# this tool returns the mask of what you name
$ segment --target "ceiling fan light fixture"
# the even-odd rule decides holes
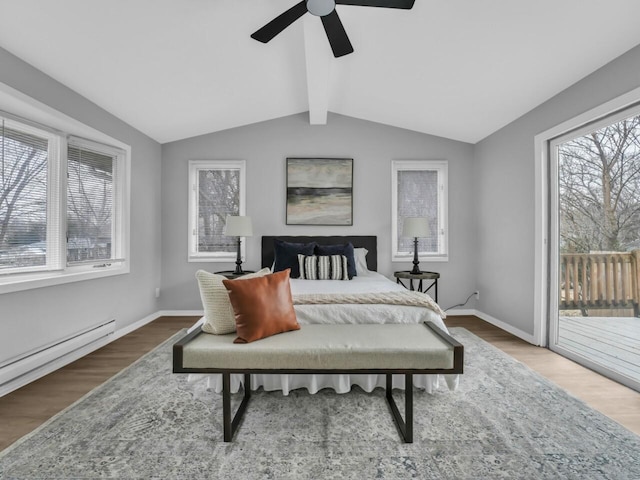
[[[354,51],[347,34],[335,8],[337,4],[388,8],[411,9],[416,0],[301,0],[301,1],[276,17],[251,35],[252,38],[263,43],[267,43],[298,19],[308,12],[315,16],[320,17],[335,58],[350,54]]]
[[[322,17],[328,15],[334,11],[336,4],[335,0],[306,0],[307,8],[308,12],[315,16]]]

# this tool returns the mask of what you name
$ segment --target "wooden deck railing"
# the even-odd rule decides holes
[[[635,316],[639,314],[640,291],[640,249],[629,252],[596,253],[584,254],[560,254],[559,309],[608,308],[633,308]]]

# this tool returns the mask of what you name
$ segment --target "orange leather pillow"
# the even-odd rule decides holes
[[[289,280],[290,268],[283,271],[261,277],[241,280],[223,280],[223,284],[228,289],[229,299],[235,313],[236,329],[238,336],[233,343],[247,343],[280,333],[300,329],[293,306]]]

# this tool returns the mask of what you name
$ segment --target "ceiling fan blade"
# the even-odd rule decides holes
[[[352,53],[354,50],[341,21],[336,11],[334,9],[331,13],[325,16],[321,17],[322,22],[330,44],[335,58],[337,58]]]
[[[251,37],[252,38],[263,43],[267,43],[295,21],[307,12],[306,0],[303,0],[274,19],[252,34]]]
[[[361,6],[382,7],[389,8],[410,9],[414,6],[415,0],[336,0],[335,4],[348,5]]]

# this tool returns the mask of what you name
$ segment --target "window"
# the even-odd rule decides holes
[[[118,233],[121,213],[120,196],[117,190],[120,173],[121,151],[80,139],[71,138],[68,145],[67,166],[67,229],[66,256],[68,265],[86,263],[122,261],[122,247]]]
[[[237,238],[224,236],[224,229],[227,216],[245,215],[245,161],[215,161],[199,160],[189,162],[189,187],[190,191],[189,208],[189,248],[188,257],[189,261],[215,261],[226,262],[235,260],[237,252]],[[244,256],[244,241],[241,247]]]
[[[67,135],[6,114],[0,114],[0,293],[8,292],[125,272],[129,270],[125,260],[125,186],[124,177],[126,154],[123,150]]]
[[[405,161],[392,161],[392,253],[393,261],[409,261],[413,258],[413,238],[402,237],[402,230],[404,219],[408,217],[427,217],[429,226],[429,236],[418,239],[418,248],[420,260],[435,261],[448,261],[447,210],[447,172],[448,166],[446,161],[429,161],[407,160]]]
[[[55,245],[47,228],[49,212],[55,212],[57,206],[51,192],[49,179],[55,176],[55,170],[51,168],[57,161],[57,153],[55,137],[48,132],[5,118],[0,118],[0,272],[4,274],[19,273],[56,268]]]

